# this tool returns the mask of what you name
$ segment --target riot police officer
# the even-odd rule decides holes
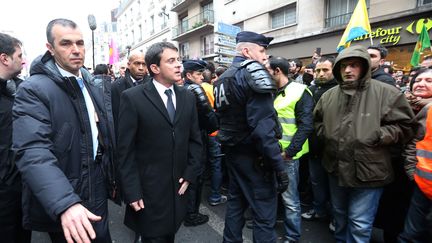
[[[203,145],[203,149],[201,157],[201,167],[196,183],[190,185],[189,190],[189,199],[187,213],[184,223],[185,226],[197,226],[208,222],[210,216],[199,213],[199,207],[201,200],[201,195],[203,183],[203,172],[204,172],[207,150],[206,151],[207,143],[207,135],[218,129],[218,120],[209,102],[205,92],[201,85],[204,79],[203,72],[206,68],[207,63],[202,60],[183,60],[183,77],[185,81],[184,86],[196,96],[199,125]]]
[[[277,138],[281,136],[280,126],[273,105],[273,97],[277,89],[275,84],[262,64],[267,60],[266,49],[273,38],[247,31],[237,33],[236,40],[236,48],[237,54],[230,68],[216,81],[214,91],[216,111],[220,120],[220,129],[218,135],[219,142],[224,146],[229,176],[229,192],[226,212],[223,242],[242,242],[242,229],[245,222],[243,213],[249,205],[253,215],[253,232],[254,242],[276,242],[276,234],[274,229],[276,220],[277,198],[277,192],[285,191],[288,184],[288,178],[286,173]]]

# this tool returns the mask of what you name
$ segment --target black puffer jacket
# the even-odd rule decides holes
[[[93,181],[92,175],[94,168],[92,141],[90,123],[82,93],[74,78],[62,77],[55,64],[49,52],[38,58],[32,64],[30,78],[22,83],[17,93],[13,110],[13,149],[16,155],[16,163],[23,180],[23,222],[25,228],[40,231],[60,231],[61,227],[59,217],[67,208],[79,202],[92,200],[94,191],[91,190]],[[102,158],[108,189],[112,195],[115,184],[112,156],[114,148],[114,137],[112,123],[112,114],[110,110],[109,98],[104,99],[103,89],[88,84],[92,77],[88,71],[82,68],[81,73],[89,93],[93,100],[94,106],[99,119],[98,126],[105,152]]]
[[[15,164],[13,160],[13,155],[11,150],[12,142],[12,108],[14,100],[16,87],[23,81],[17,78],[16,78],[12,80],[4,80],[0,79],[0,146],[0,184],[6,183],[4,184],[10,185],[15,182],[19,180],[18,173]],[[13,87],[12,89],[8,87]]]
[[[391,75],[385,72],[383,68],[381,67],[380,66],[377,70],[372,72],[372,74],[371,78],[391,85],[393,86],[397,85],[395,83],[395,81]]]

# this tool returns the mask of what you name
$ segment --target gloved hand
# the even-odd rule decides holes
[[[277,191],[278,193],[282,193],[287,190],[289,182],[288,175],[285,171],[278,171],[280,172],[276,172],[277,184]]]

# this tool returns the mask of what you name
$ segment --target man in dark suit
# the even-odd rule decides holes
[[[125,203],[129,205],[126,209],[125,224],[134,231],[140,233],[142,237],[142,242],[174,242],[174,236],[186,214],[188,198],[185,194],[190,183],[194,183],[199,169],[199,158],[202,148],[198,124],[197,113],[195,99],[192,93],[174,83],[181,79],[181,74],[178,50],[174,45],[168,42],[161,42],[151,45],[146,54],[145,59],[152,81],[127,90],[122,93],[120,104],[118,145],[119,149],[119,164],[118,169]]]
[[[146,66],[144,54],[141,52],[132,52],[128,59],[126,72],[124,76],[117,79],[111,86],[111,92],[112,106],[114,119],[116,130],[118,126],[118,114],[119,110],[120,100],[121,93],[125,90],[138,85],[147,81],[150,80]]]

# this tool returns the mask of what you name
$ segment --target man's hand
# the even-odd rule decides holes
[[[179,195],[183,195],[186,191],[190,183],[182,178],[181,179],[180,177],[179,182],[181,185],[181,186],[178,192]]]
[[[140,199],[140,200],[133,202],[129,204],[135,211],[138,211],[145,208],[143,200],[144,199]]]
[[[287,172],[283,171],[278,171],[280,172],[276,172],[277,184],[277,189],[278,193],[281,193],[286,191],[288,187],[289,182],[289,178],[288,177]]]
[[[68,208],[66,211],[61,214],[61,222],[65,238],[68,243],[73,243],[74,241],[78,243],[90,243],[92,238],[92,240],[96,238],[96,235],[90,221],[100,221],[101,217],[95,215],[88,210],[82,205],[78,203]]]

